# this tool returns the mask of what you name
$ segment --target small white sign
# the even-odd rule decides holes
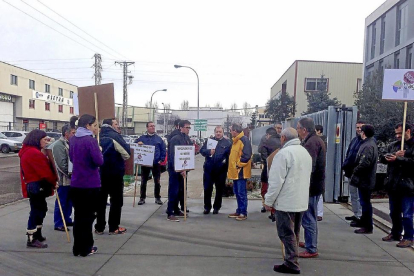
[[[386,69],[384,72],[383,90],[382,97],[383,100],[408,101],[414,101],[414,69]]]
[[[216,149],[218,142],[217,140],[212,139],[208,138],[207,143],[207,149]]]
[[[73,99],[67,98],[60,96],[53,95],[49,93],[46,93],[33,90],[32,93],[32,99],[36,100],[40,100],[48,102],[56,103],[62,105],[74,106],[73,105]]]
[[[155,149],[155,146],[147,145],[139,145],[135,143],[131,143],[130,146],[134,151],[134,164],[137,164],[143,166],[152,167],[153,165]]]
[[[175,154],[174,159],[175,167],[175,171],[194,170],[195,168],[195,146],[175,146]]]

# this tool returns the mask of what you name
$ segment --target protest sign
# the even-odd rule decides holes
[[[218,141],[210,138],[208,138],[207,143],[207,149],[216,149],[216,147],[218,143]]]
[[[134,164],[140,165],[143,166],[152,167],[153,165],[155,149],[155,146],[147,145],[130,144],[130,148],[134,149]]]
[[[175,146],[175,154],[174,159],[175,167],[175,171],[178,171],[191,170],[195,169],[195,147],[193,146]]]

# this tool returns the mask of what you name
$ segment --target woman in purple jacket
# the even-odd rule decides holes
[[[70,159],[73,164],[73,171],[71,181],[71,188],[70,192],[74,208],[74,218],[73,235],[74,239],[73,252],[74,257],[79,255],[84,257],[96,253],[97,249],[94,245],[92,227],[95,217],[98,195],[101,185],[100,181],[99,168],[103,163],[103,157],[97,141],[93,136],[98,134],[99,130],[98,123],[95,117],[86,114],[81,116],[78,122],[78,127],[75,135],[70,140],[70,144],[69,155]]]

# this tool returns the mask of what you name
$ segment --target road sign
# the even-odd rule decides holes
[[[197,131],[207,131],[207,120],[205,119],[196,119],[194,125],[194,130]]]

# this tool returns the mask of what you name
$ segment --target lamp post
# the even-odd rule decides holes
[[[176,65],[173,66],[176,68],[188,68],[190,69],[196,74],[197,78],[197,118],[198,120],[200,119],[199,112],[200,114],[199,101],[199,77],[196,71],[192,68],[188,66]],[[201,138],[201,131],[198,132],[198,137]]]
[[[160,90],[156,90],[156,91],[152,93],[150,102],[150,106],[152,115],[152,122],[154,119],[154,109],[152,105],[152,99],[154,94],[159,91],[167,91],[167,89],[164,89]],[[148,119],[151,120],[151,118]]]
[[[166,129],[166,122],[165,118],[166,120],[165,115],[165,107],[164,103],[162,103],[164,111],[164,128],[163,133],[165,138],[166,133],[165,135]]]

